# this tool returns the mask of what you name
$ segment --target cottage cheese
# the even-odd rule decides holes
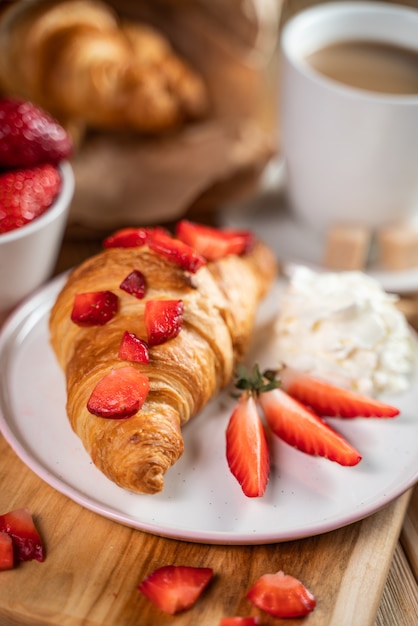
[[[404,316],[395,306],[397,298],[384,292],[378,282],[361,272],[316,273],[304,267],[296,269],[281,298],[279,314],[275,325],[277,352],[280,363],[320,376],[338,385],[372,396],[386,392],[390,393],[404,391],[409,385],[414,362],[414,345],[410,331]]]

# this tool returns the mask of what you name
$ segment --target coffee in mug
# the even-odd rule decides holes
[[[322,233],[337,223],[360,224],[372,229],[396,222],[418,220],[418,10],[387,2],[328,2],[299,12],[284,25],[281,37],[282,64],[280,92],[281,96],[281,150],[284,160],[286,189],[293,215],[302,225]]]
[[[348,39],[330,44],[307,55],[306,60],[315,70],[327,77],[352,87],[389,94],[413,94],[418,95],[418,51],[412,49],[386,42],[367,40]]]

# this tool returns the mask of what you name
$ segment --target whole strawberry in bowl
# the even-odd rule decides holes
[[[73,149],[71,139],[63,127],[46,112],[30,102],[11,98],[0,98],[0,312],[7,312],[49,278],[53,271],[62,241],[74,190],[74,178],[70,160]]]

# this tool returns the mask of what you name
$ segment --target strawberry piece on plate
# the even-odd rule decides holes
[[[121,283],[120,286],[121,289],[139,299],[143,298],[146,292],[146,281],[145,277],[142,272],[138,270],[134,270],[129,273]]]
[[[220,621],[218,626],[260,626],[260,619],[256,616],[249,616],[245,617],[237,616],[233,616],[231,617],[225,617]]]
[[[212,261],[222,258],[230,254],[240,255],[249,251],[252,247],[254,243],[254,235],[249,231],[243,231],[231,229],[219,229],[186,220],[182,220],[177,224],[176,231],[176,236],[182,241],[192,247],[206,259]]]
[[[0,571],[11,569],[14,567],[14,551],[12,539],[10,535],[3,531],[0,531]]]
[[[26,168],[10,170],[0,174],[0,233],[8,232],[21,227],[42,215],[53,203],[61,188],[62,181],[60,172],[56,166],[48,163]]]
[[[111,291],[106,290],[102,291],[80,293],[75,295],[71,316],[71,320],[79,326],[96,326],[103,325],[110,321],[116,314],[118,310],[118,297]]]
[[[271,430],[280,438],[287,443],[308,454],[321,456],[345,466],[352,466],[358,464],[361,459],[360,453],[354,448],[339,434],[310,409],[296,400],[280,389],[273,389],[259,395],[259,401]]]
[[[125,331],[122,338],[119,348],[118,355],[119,358],[125,360],[140,363],[149,363],[149,352],[147,343],[133,333]]]
[[[44,548],[39,534],[36,528],[31,514],[28,508],[20,508],[0,515],[0,532],[7,533],[12,539],[15,553],[17,560],[22,561],[36,560],[42,563],[45,559]]]
[[[170,236],[161,229],[156,229],[151,233],[147,242],[150,249],[189,272],[194,273],[207,263],[205,258],[198,253],[195,249],[183,242]]]
[[[139,591],[143,594],[160,609],[166,613],[173,615],[179,612],[190,609],[196,602],[213,577],[213,570],[208,568],[174,565],[167,565],[159,568],[153,571],[138,587]]]
[[[391,418],[399,415],[399,409],[376,399],[367,397],[347,389],[343,389],[328,382],[294,370],[286,367],[281,374],[282,388],[290,395],[304,404],[311,407],[318,415],[333,417],[337,416],[347,418],[360,417],[372,417]]]
[[[87,403],[87,408],[90,413],[100,417],[114,419],[123,419],[131,417],[139,411],[143,404],[147,396],[149,389],[149,378],[130,365],[125,367],[113,369],[107,374],[97,383],[90,396]]]
[[[240,484],[244,494],[248,497],[261,497],[265,492],[269,476],[270,466],[269,451],[263,425],[260,418],[254,396],[250,393],[243,393],[240,397],[236,406],[229,420],[226,432],[226,455],[229,468],[231,472]]]
[[[28,101],[6,97],[0,99],[0,167],[7,168],[24,168],[46,163],[57,164],[61,161],[70,157],[73,151],[73,144],[71,138],[62,126],[45,111]]]
[[[247,598],[258,608],[275,617],[282,618],[294,618],[304,616],[312,612],[316,605],[316,600],[310,591],[296,578],[280,571],[273,574],[266,574],[260,577],[253,585],[247,593]]]
[[[147,332],[147,337],[148,345],[153,346],[161,344],[176,337],[180,333],[183,323],[183,316],[184,308],[182,300],[150,300],[146,302],[144,314],[144,319]]]

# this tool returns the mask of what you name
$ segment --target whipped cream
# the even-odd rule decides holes
[[[281,297],[279,312],[275,325],[278,362],[323,378],[333,383],[370,396],[404,391],[409,386],[415,358],[412,336],[404,316],[396,307],[397,297],[386,293],[377,281],[361,272],[354,271],[317,273],[305,267],[297,267]]]

